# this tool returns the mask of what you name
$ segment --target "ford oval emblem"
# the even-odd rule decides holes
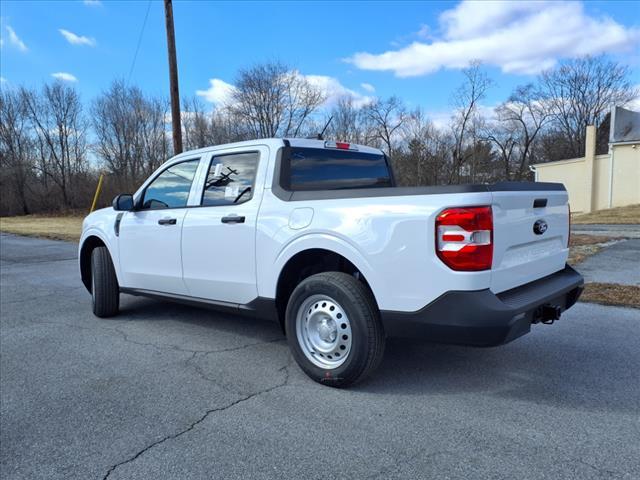
[[[533,226],[533,230],[536,235],[540,235],[544,234],[547,230],[548,226],[547,222],[541,219],[535,222]]]

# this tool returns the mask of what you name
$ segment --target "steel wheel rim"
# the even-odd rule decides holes
[[[347,360],[352,344],[352,334],[350,321],[345,311],[338,302],[326,295],[317,294],[309,297],[299,307],[296,317],[296,331],[298,343],[307,359],[317,366],[324,369],[334,369],[339,367]]]

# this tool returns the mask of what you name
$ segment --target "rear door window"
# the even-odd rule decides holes
[[[252,197],[259,156],[258,152],[240,153],[214,156],[211,161],[204,187],[202,202],[202,206],[214,206],[238,204],[249,201]]]
[[[329,190],[357,188],[388,187],[392,186],[392,182],[389,168],[386,157],[381,154],[363,153],[356,151],[340,150],[317,148],[301,148],[295,147],[290,149],[288,158],[283,159],[285,163],[284,188],[294,191]]]

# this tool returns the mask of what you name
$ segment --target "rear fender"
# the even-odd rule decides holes
[[[281,250],[276,258],[269,279],[264,286],[265,288],[260,295],[275,299],[276,293],[276,288],[280,274],[287,263],[292,257],[301,252],[313,249],[321,249],[334,252],[342,256],[351,262],[365,278],[370,286],[375,297],[377,298],[376,292],[380,292],[380,281],[379,276],[356,247],[345,240],[334,235],[314,233],[295,238]]]

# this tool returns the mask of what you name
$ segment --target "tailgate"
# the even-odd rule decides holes
[[[494,243],[491,285],[491,290],[496,294],[552,274],[564,268],[568,256],[569,216],[568,196],[566,190],[548,191],[492,191],[492,204],[494,228]]]

